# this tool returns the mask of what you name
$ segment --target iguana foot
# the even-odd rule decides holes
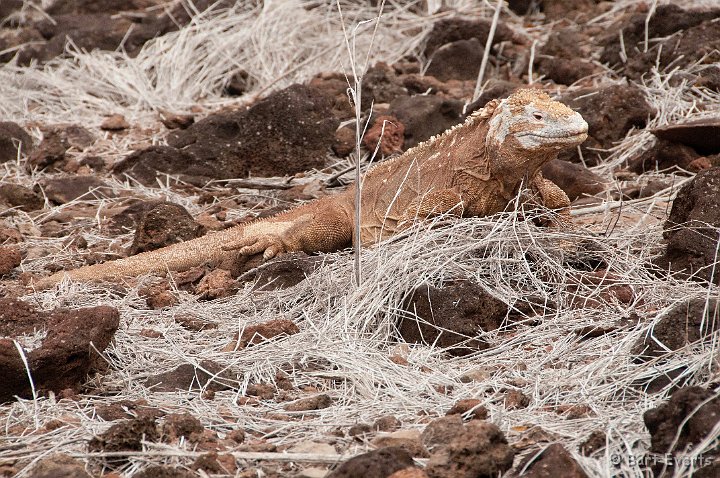
[[[285,245],[279,238],[267,235],[243,238],[235,242],[223,245],[222,248],[225,251],[237,251],[244,256],[250,256],[262,253],[265,260],[271,259],[280,253],[287,252]]]

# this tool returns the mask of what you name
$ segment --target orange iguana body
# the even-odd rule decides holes
[[[521,185],[535,191],[540,202],[548,208],[565,209],[570,206],[568,197],[558,186],[542,177],[540,169],[543,164],[556,158],[560,151],[576,147],[587,138],[587,124],[578,113],[556,101],[540,90],[523,89],[504,100],[493,100],[484,108],[470,115],[466,121],[392,159],[373,167],[362,180],[361,231],[354,230],[354,186],[341,194],[316,200],[276,216],[126,258],[54,274],[35,283],[36,288],[52,287],[66,276],[73,280],[94,281],[188,269],[206,263],[216,263],[262,253],[265,260],[284,252],[332,252],[349,246],[357,233],[364,245],[372,244],[391,236],[416,220],[443,213],[450,213],[460,216],[481,216],[503,211],[516,196]]]

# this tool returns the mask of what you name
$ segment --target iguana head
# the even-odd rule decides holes
[[[498,168],[506,173],[519,167],[532,173],[546,162],[556,158],[560,151],[573,148],[582,143],[587,137],[588,125],[581,115],[563,104],[553,100],[543,91],[532,89],[520,89],[504,100],[494,100],[485,107],[489,127],[486,140],[486,146],[491,162],[491,169]]]

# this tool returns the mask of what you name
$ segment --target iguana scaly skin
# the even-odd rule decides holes
[[[34,287],[45,288],[55,285],[66,276],[79,281],[108,280],[151,273],[184,270],[207,263],[215,264],[261,253],[266,260],[286,251],[331,252],[347,247],[352,243],[355,234],[359,234],[363,245],[373,244],[394,234],[416,221],[445,212],[460,216],[483,216],[502,211],[515,199],[521,186],[534,192],[537,201],[549,208],[563,210],[569,207],[568,197],[558,186],[542,177],[540,170],[542,165],[556,158],[559,152],[577,146],[586,139],[588,126],[580,115],[539,90],[522,89],[503,100],[492,100],[482,109],[469,116],[466,121],[392,159],[373,167],[364,178],[362,185],[361,226],[359,231],[354,230],[354,186],[340,194],[311,202],[276,216],[126,258],[59,273],[37,281]]]

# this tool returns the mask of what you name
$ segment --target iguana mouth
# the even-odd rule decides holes
[[[567,132],[560,134],[554,134],[556,135],[531,131],[520,133],[518,136],[531,136],[548,139],[554,139],[561,140],[565,139],[569,140],[578,138],[582,136],[587,136],[587,131]]]

